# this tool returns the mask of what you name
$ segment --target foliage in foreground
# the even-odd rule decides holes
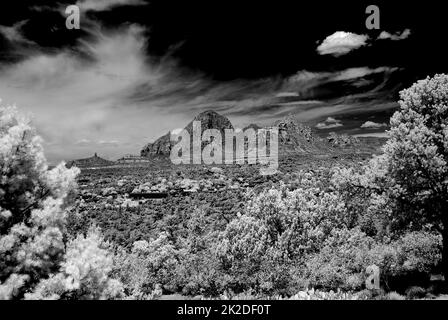
[[[0,113],[0,166],[1,170],[0,191],[0,299],[87,299],[114,298],[120,296],[122,289],[120,283],[109,278],[108,274],[112,268],[112,258],[105,243],[97,231],[93,230],[86,236],[80,235],[75,239],[67,239],[66,226],[66,208],[72,199],[76,185],[75,179],[79,169],[67,169],[63,163],[50,171],[44,156],[40,139],[24,117],[20,116],[14,108],[1,108]]]

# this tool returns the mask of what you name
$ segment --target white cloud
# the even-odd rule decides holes
[[[17,22],[17,23],[10,27],[0,25],[0,34],[1,34],[9,41],[14,43],[33,44],[35,43],[29,40],[24,37],[21,31],[22,27],[27,23],[27,20],[24,21]]]
[[[328,117],[325,122],[330,123],[340,123],[340,120],[338,120],[332,117]]]
[[[361,128],[368,129],[378,129],[383,127],[387,127],[387,124],[383,123],[377,123],[370,121],[368,121],[361,125]]]
[[[368,80],[363,78],[367,76],[376,74],[381,75],[386,79],[393,73],[400,69],[385,66],[372,69],[368,67],[362,67],[350,68],[338,71],[330,72],[311,72],[304,70],[298,72],[294,75],[285,80],[281,92],[289,92],[289,90],[297,92],[302,99],[312,98],[317,87],[332,83],[338,81],[351,81],[351,85],[359,87],[367,83],[371,83],[372,79]]]
[[[145,50],[146,44],[143,29],[135,25],[130,25],[113,31],[93,34],[90,39],[84,40],[78,48],[88,60],[79,56],[72,50],[64,50],[57,53],[43,53],[35,50],[25,59],[16,63],[1,65],[0,82],[0,93],[4,104],[15,104],[23,111],[34,115],[33,122],[44,139],[51,142],[51,146],[45,150],[48,156],[56,160],[69,159],[88,154],[88,142],[103,140],[101,152],[113,156],[120,156],[113,147],[116,141],[111,142],[110,137],[122,137],[123,153],[135,152],[136,141],[143,146],[146,142],[143,137],[149,134],[157,134],[170,119],[170,115],[161,113],[154,117],[154,109],[159,106],[129,101],[136,89],[142,86],[166,89],[165,85],[159,85],[161,80],[166,74],[161,67],[155,67],[148,63]],[[67,149],[67,145],[74,146]]]
[[[386,132],[380,132],[378,133],[373,133],[359,134],[355,134],[352,136],[357,137],[367,137],[384,138],[389,138],[389,134]]]
[[[366,45],[369,38],[367,35],[359,35],[354,33],[348,32],[339,31],[329,36],[318,46],[317,50],[320,55],[326,55],[330,54],[334,56],[340,56],[348,53],[351,51],[359,48]]]
[[[297,97],[300,95],[296,92],[280,92],[276,94],[276,97],[279,98]]]
[[[322,123],[318,123],[316,126],[316,128],[321,130],[326,129],[330,129],[334,128],[341,127],[344,125],[340,123],[330,124]]]
[[[404,31],[400,33],[400,32],[393,34],[390,33],[386,31],[380,32],[382,33],[378,36],[378,40],[384,40],[389,39],[395,41],[403,40],[408,38],[411,34],[411,30],[409,29],[405,29]]]
[[[114,8],[115,7],[127,5],[125,6],[132,6],[145,5],[145,2],[141,0],[80,0],[75,4],[83,11],[106,11]]]
[[[365,67],[358,67],[356,68],[350,68],[342,71],[335,75],[335,76],[332,81],[344,81],[361,78],[369,75],[383,73],[388,72],[392,72],[398,70],[398,68],[383,67],[379,67],[374,69],[372,69]]]
[[[369,39],[369,35],[359,35],[354,33],[341,31],[338,31],[324,39],[320,45],[318,46],[317,51],[320,55],[328,55],[339,56],[347,54],[352,51],[366,45]],[[381,32],[377,39],[378,40],[383,40],[388,39],[396,41],[401,40],[407,39],[411,34],[411,29],[405,29],[404,31],[392,34],[386,31]]]
[[[104,146],[110,146],[115,147],[119,145],[121,143],[117,140],[100,140],[98,143],[99,145]]]
[[[332,117],[329,117],[323,122],[318,123],[315,127],[321,130],[326,129],[330,129],[340,127],[344,126],[343,125],[340,120],[336,119]]]

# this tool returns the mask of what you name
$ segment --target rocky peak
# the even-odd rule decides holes
[[[222,132],[226,129],[234,129],[229,119],[221,115],[214,111],[209,110],[201,113],[196,116],[184,129],[189,132],[192,136],[193,130],[193,121],[201,121],[201,133],[208,129],[216,129]],[[165,156],[169,156],[173,144],[170,133],[167,134],[158,139],[153,143],[149,143],[143,148],[141,152],[141,156],[150,157]]]
[[[201,128],[202,132],[208,129],[216,129],[222,132],[226,129],[234,129],[232,124],[227,117],[221,115],[214,111],[210,110],[203,112],[196,116],[185,128],[188,132],[192,133],[193,123],[195,121],[201,121]]]

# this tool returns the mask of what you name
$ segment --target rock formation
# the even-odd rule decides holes
[[[185,128],[190,134],[191,137],[193,133],[193,121],[201,121],[201,134],[208,129],[218,129],[221,133],[224,138],[224,129],[233,129],[233,126],[229,120],[225,117],[213,111],[205,111],[196,116]],[[162,156],[169,156],[172,147],[174,143],[171,139],[170,131],[167,134],[161,137],[154,142],[146,145],[141,151],[141,155],[150,158]]]
[[[327,152],[331,149],[331,145],[325,140],[314,135],[311,128],[298,122],[296,118],[289,116],[277,122],[273,125],[279,128],[279,154],[298,153],[323,153]],[[234,129],[232,123],[225,117],[213,111],[205,111],[194,118],[185,128],[189,133],[191,138],[193,131],[193,121],[200,121],[202,133],[208,129],[218,129],[222,134],[224,144],[225,139],[224,136],[224,129]],[[170,132],[151,143],[147,144],[141,151],[142,156],[151,158],[163,156],[164,157],[169,156],[171,149],[175,142],[170,140]],[[257,125],[253,124],[243,129],[251,128],[255,130],[262,129]]]
[[[87,158],[74,160],[67,163],[67,166],[70,167],[75,166],[81,168],[85,168],[100,167],[109,166],[114,164],[114,162],[112,161],[107,160],[100,157],[95,152],[94,156]]]

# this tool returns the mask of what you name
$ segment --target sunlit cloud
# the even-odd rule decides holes
[[[344,126],[343,125],[341,121],[336,119],[332,117],[329,117],[323,122],[318,123],[315,127],[318,129],[322,130],[327,129],[331,129],[336,128]]]
[[[392,34],[386,31],[382,31],[378,37],[378,40],[387,40],[387,39],[395,41],[403,40],[408,38],[411,34],[411,30],[410,29],[406,29],[403,31]]]
[[[324,39],[320,45],[318,46],[317,50],[320,55],[328,55],[339,56],[344,55],[367,44],[368,36],[366,35],[359,35],[354,33],[341,31],[338,31]]]
[[[367,121],[361,125],[361,128],[366,129],[377,129],[385,127],[387,127],[387,124],[383,123],[378,123],[370,121]]]

